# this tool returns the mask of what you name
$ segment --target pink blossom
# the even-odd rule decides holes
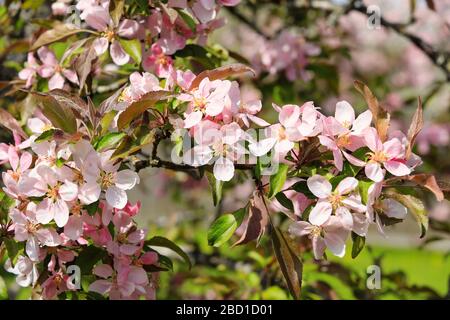
[[[47,224],[54,219],[56,223],[59,227],[63,227],[67,223],[69,216],[69,206],[68,202],[75,200],[78,194],[78,186],[69,180],[60,181],[56,173],[51,169],[44,165],[36,167],[36,178],[34,182],[35,195],[40,196],[44,196],[44,198],[38,205],[36,211],[36,217],[37,221],[43,224]]]
[[[214,117],[219,115],[224,109],[228,93],[231,87],[231,82],[227,80],[218,80],[210,81],[208,77],[201,81],[198,88],[188,93],[183,93],[178,96],[178,100],[189,102],[188,109],[185,115],[185,128],[191,128],[198,124],[204,117]]]
[[[304,221],[299,221],[291,224],[288,231],[293,235],[300,237],[307,236],[311,239],[315,259],[321,259],[327,247],[335,256],[342,257],[345,255],[346,245],[345,243],[349,235],[349,230],[343,227],[339,218],[335,216],[330,216],[328,220],[318,225]]]
[[[61,66],[57,60],[55,54],[51,50],[46,47],[41,47],[37,52],[38,55],[43,64],[39,67],[38,72],[41,77],[46,78],[50,78],[48,84],[50,90],[57,89],[62,89],[65,83],[65,79],[66,79],[75,84],[79,84],[77,75],[74,70],[67,69]]]
[[[29,88],[32,86],[36,79],[36,75],[40,67],[35,57],[33,52],[29,52],[27,57],[27,61],[25,64],[25,68],[20,71],[18,75],[20,79],[25,80],[26,80],[25,88]]]
[[[101,55],[107,51],[110,46],[110,55],[114,63],[118,65],[123,65],[129,62],[130,56],[125,51],[120,43],[118,37],[129,39],[135,38],[140,25],[135,21],[129,19],[125,19],[120,22],[118,26],[114,25],[110,16],[108,9],[100,6],[96,6],[86,9],[84,18],[87,24],[94,29],[102,33],[101,36],[94,40],[93,45],[97,55]]]
[[[367,177],[376,182],[381,182],[384,178],[384,172],[382,169],[381,164],[390,173],[396,176],[402,176],[407,175],[412,171],[405,163],[404,156],[405,152],[404,147],[399,139],[395,138],[382,143],[375,128],[369,128],[365,130],[364,135],[365,141],[370,150],[372,151],[369,155],[369,160],[365,167],[365,173]]]
[[[369,127],[372,120],[372,113],[368,110],[355,119],[355,113],[351,105],[345,101],[341,101],[336,104],[335,118],[329,117],[324,119],[323,132],[319,137],[321,144],[325,146],[332,151],[336,168],[342,172],[344,157],[352,164],[358,166],[364,166],[365,162],[358,159],[347,152],[345,150],[354,151],[364,145],[363,133],[365,129]]]
[[[243,138],[243,133],[238,124],[232,122],[231,124],[225,125],[218,129],[213,126],[197,132],[194,137],[199,144],[184,154],[183,160],[184,162],[194,166],[201,166],[206,164],[213,160],[214,164],[213,173],[217,180],[224,181],[230,181],[234,175],[234,162],[240,158],[245,152],[243,145],[238,144]]]
[[[272,125],[265,129],[265,134],[266,138],[257,142],[252,140],[249,146],[249,149],[252,154],[259,157],[268,153],[273,147],[277,157],[279,158],[294,148],[296,142],[304,140],[308,137],[317,135],[321,130],[321,126],[319,121],[320,115],[316,110],[312,102],[308,102],[301,107],[294,105],[286,105],[281,108],[275,105],[273,106],[279,113],[279,121],[280,123]]]
[[[352,212],[359,213],[365,213],[366,207],[362,204],[360,195],[356,191],[359,181],[352,177],[347,177],[341,180],[333,192],[331,183],[325,178],[319,175],[315,175],[307,179],[307,185],[310,190],[319,200],[310,213],[309,220],[313,225],[321,225],[329,219],[333,213],[341,220],[343,226],[351,230],[353,227],[353,221],[354,221]]]
[[[142,67],[143,65],[144,70],[154,72],[158,77],[163,78],[168,78],[171,74],[173,67],[173,61],[171,57],[167,55],[165,55],[163,50],[158,43],[154,43],[151,47],[150,52],[146,54],[143,60]]]
[[[62,241],[61,237],[57,233],[53,228],[43,228],[37,220],[34,212],[36,208],[32,202],[25,214],[14,208],[9,215],[14,223],[15,239],[21,242],[26,241],[25,250],[29,258],[33,261],[39,261],[40,249],[40,245],[52,247],[60,245]]]
[[[5,270],[16,275],[17,275],[16,280],[17,284],[22,287],[27,287],[31,285],[35,285],[39,277],[39,273],[36,262],[34,262],[29,258],[19,254],[16,264],[12,267],[11,259],[7,259],[5,263]]]

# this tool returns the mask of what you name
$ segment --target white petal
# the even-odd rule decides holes
[[[110,205],[115,208],[119,209],[123,209],[126,205],[128,200],[127,195],[125,191],[115,186],[111,186],[106,192],[106,199],[109,205]]]
[[[121,171],[117,173],[116,178],[116,186],[121,189],[125,190],[129,190],[133,188],[137,184],[138,184],[140,180],[138,174],[131,170],[127,169]]]
[[[309,189],[314,195],[320,199],[326,198],[331,195],[332,190],[332,186],[330,182],[325,178],[323,176],[317,175],[311,176],[313,177],[308,178],[307,183]]]
[[[214,165],[213,172],[216,179],[222,181],[229,181],[233,178],[234,174],[234,165],[232,161],[226,158],[222,157],[220,157],[215,163]]]

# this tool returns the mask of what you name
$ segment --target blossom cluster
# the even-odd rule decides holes
[[[366,236],[369,224],[377,224],[381,232],[383,226],[382,217],[403,219],[407,211],[406,207],[394,199],[381,198],[384,182],[389,176],[402,177],[410,175],[421,162],[420,158],[414,154],[407,156],[408,139],[401,131],[393,131],[383,143],[376,128],[372,126],[372,111],[367,111],[356,117],[353,107],[347,101],[341,101],[336,104],[335,116],[324,116],[312,102],[307,102],[300,106],[295,105],[273,106],[279,117],[279,122],[271,125],[257,115],[261,108],[261,101],[242,102],[240,98],[238,82],[225,80],[210,80],[205,77],[196,88],[190,89],[190,82],[181,76],[178,83],[183,91],[175,98],[187,104],[186,111],[177,123],[178,127],[186,129],[189,133],[185,138],[189,140],[193,139],[195,146],[184,151],[183,162],[195,167],[213,163],[213,174],[218,181],[229,181],[234,177],[236,163],[245,163],[246,155],[254,158],[269,155],[274,163],[290,163],[294,166],[298,159],[297,148],[301,142],[310,143],[316,139],[319,153],[323,157],[329,153],[333,158],[318,164],[321,169],[326,169],[322,175],[314,174],[305,180],[313,199],[300,192],[295,193],[293,200],[301,203],[295,204],[305,209],[313,202],[307,216],[299,213],[301,221],[293,223],[290,230],[295,235],[309,235],[312,240],[316,259],[321,258],[326,247],[340,257],[345,253],[345,242],[352,231],[361,236]],[[247,131],[250,121],[264,128],[257,139]],[[359,189],[360,180],[366,182],[371,186],[366,191],[367,200],[363,201]],[[349,165],[359,174],[351,176],[343,168]],[[333,186],[329,174],[340,177],[341,181]],[[180,75],[192,74],[179,72]]]
[[[150,265],[156,265],[158,261],[158,253],[144,248],[147,233],[147,229],[138,229],[133,219],[140,211],[140,204],[131,205],[125,193],[139,183],[139,177],[135,172],[123,167],[121,163],[111,160],[112,150],[101,152],[96,151],[89,141],[82,139],[74,142],[40,141],[39,138],[44,131],[51,129],[49,121],[44,118],[29,118],[28,127],[34,134],[24,142],[16,141],[16,145],[2,145],[2,149],[7,149],[7,162],[11,168],[2,174],[4,185],[3,190],[15,203],[10,210],[11,223],[8,230],[14,233],[15,240],[24,244],[23,251],[12,261],[8,258],[5,269],[17,275],[17,283],[22,286],[40,285],[43,299],[52,299],[65,292],[80,289],[67,272],[67,267],[78,264],[77,259],[89,247],[98,248],[105,258],[91,272],[102,279],[94,281],[90,284],[89,291],[108,296],[112,299],[134,299],[142,296],[153,299],[155,291],[153,275],[147,273],[144,267]],[[81,270],[86,266],[80,265]]]
[[[209,33],[224,25],[224,20],[218,17],[218,12],[222,6],[236,6],[241,0],[226,1],[202,0],[192,2],[184,0],[169,1],[164,7],[149,6],[150,14],[132,19],[122,18],[118,22],[113,19],[109,11],[110,0],[77,0],[75,6],[76,10],[80,12],[79,17],[94,34],[92,41],[92,45],[98,57],[108,52],[114,64],[121,66],[133,61],[132,56],[123,48],[122,40],[136,40],[141,42],[142,66],[144,70],[153,72],[160,77],[166,77],[173,68],[173,60],[171,55],[185,47],[188,40],[196,40],[200,45],[205,45]],[[41,65],[32,51],[29,53],[26,68],[19,73],[19,78],[26,81],[25,87],[29,88],[35,83],[37,74],[43,78],[49,78],[49,89],[63,88],[66,79],[73,84],[78,85],[77,75],[69,66],[71,61],[57,61],[54,53],[47,47],[41,47],[37,53]],[[54,15],[65,15],[71,13],[70,0],[62,0],[53,4]],[[178,15],[174,19],[169,10],[185,10],[185,16]],[[183,18],[184,17],[195,25],[191,27]]]

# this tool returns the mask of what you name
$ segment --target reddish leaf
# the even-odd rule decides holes
[[[251,241],[255,240],[259,243],[260,238],[261,238],[265,231],[269,221],[269,212],[268,212],[262,196],[256,193],[250,201],[250,204],[247,217],[243,223],[242,227],[245,229],[241,237],[233,246],[245,244]]]
[[[158,101],[166,99],[170,97],[172,93],[167,91],[153,91],[146,94],[138,101],[132,103],[124,112],[120,114],[118,121],[118,126],[119,130],[123,129],[136,118],[138,117],[148,109],[154,106]]]
[[[444,195],[434,175],[428,174],[415,174],[417,175],[413,175],[405,177],[406,179],[410,181],[431,191],[435,196],[438,201],[442,201],[444,199]]]
[[[53,126],[62,130],[67,133],[72,134],[77,133],[77,124],[75,116],[72,110],[69,106],[65,105],[61,105],[54,97],[48,94],[32,92],[33,97],[42,111],[45,116],[49,119]]]
[[[423,112],[422,101],[420,97],[418,99],[418,106],[416,111],[413,117],[412,122],[408,131],[408,144],[406,152],[406,159],[407,159],[411,156],[412,150],[413,147],[418,134],[419,134],[423,127]]]
[[[14,132],[20,135],[23,139],[27,139],[29,137],[28,136],[23,130],[18,122],[9,112],[5,110],[0,108],[0,124],[13,132]]]
[[[197,75],[197,76],[193,81],[189,89],[190,90],[196,89],[204,78],[209,78],[211,81],[221,79],[225,79],[232,76],[242,75],[242,74],[250,72],[253,76],[255,74],[254,70],[249,67],[242,64],[232,64],[220,67],[212,70],[208,70],[204,71]]]
[[[86,82],[87,77],[88,77],[92,70],[93,62],[97,57],[92,41],[89,46],[83,53],[78,56],[74,64],[75,69],[78,75],[80,92],[83,88]]]
[[[426,3],[429,9],[435,11],[436,11],[436,6],[435,8],[434,0],[426,0]]]
[[[72,24],[67,24],[59,23],[49,30],[40,35],[38,39],[37,39],[29,50],[33,51],[39,48],[64,39],[72,35],[82,32],[93,32],[85,29],[80,29],[76,26]]]
[[[362,94],[373,116],[373,120],[379,136],[383,143],[387,138],[388,129],[390,124],[390,115],[379,103],[377,99],[373,94],[369,88],[363,83],[359,81],[355,81],[354,84],[355,88]]]
[[[272,242],[275,255],[280,266],[282,272],[287,284],[289,290],[292,295],[296,300],[300,299],[302,281],[303,265],[301,260],[291,247],[287,239],[279,228],[274,228],[272,234]]]

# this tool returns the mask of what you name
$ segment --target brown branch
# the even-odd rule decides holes
[[[184,172],[188,174],[197,180],[201,179],[203,175],[201,174],[200,169],[201,168],[212,170],[212,165],[206,165],[201,167],[197,167],[184,164],[179,164],[164,160],[160,159],[158,155],[158,150],[159,144],[165,139],[169,137],[165,134],[157,134],[153,143],[153,146],[151,154],[148,159],[137,161],[134,165],[137,172],[141,170],[149,167],[158,168],[162,168],[174,171]],[[254,165],[246,164],[235,164],[235,169],[240,170],[253,170]]]

